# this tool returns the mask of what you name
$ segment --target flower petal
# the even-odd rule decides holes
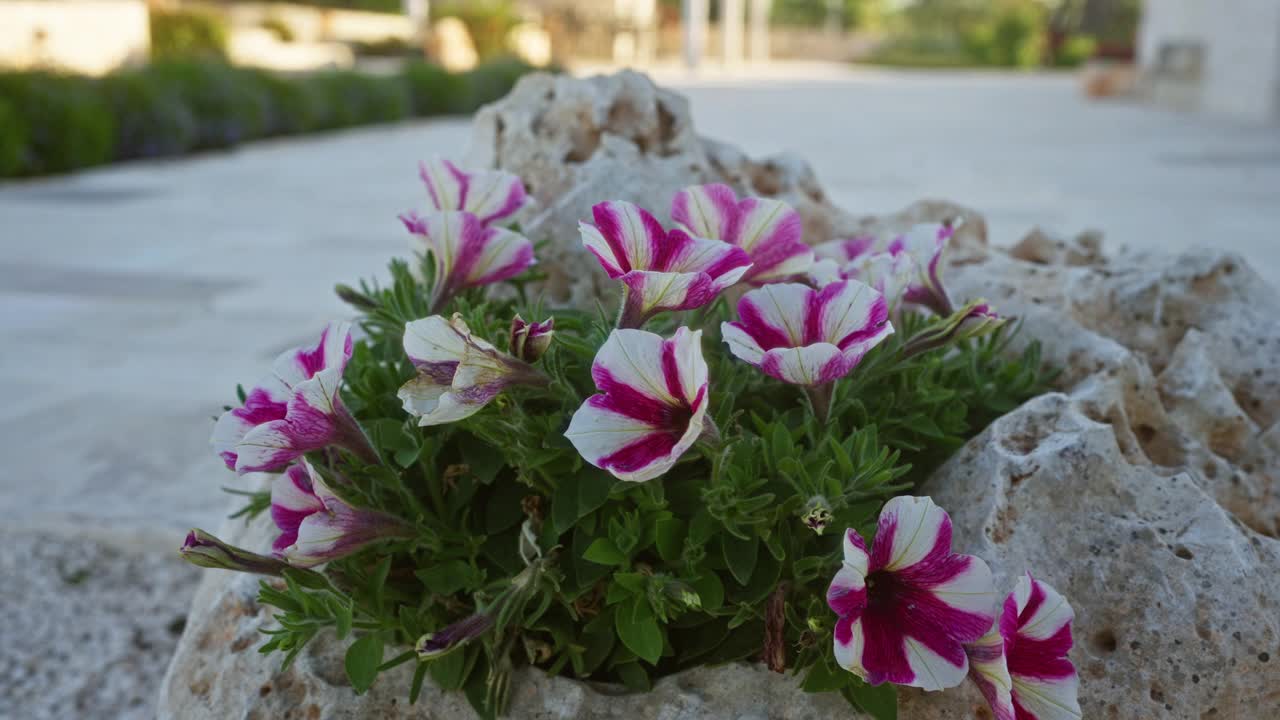
[[[454,211],[433,214],[418,222],[418,232],[411,237],[410,248],[419,254],[431,254],[437,273],[444,285],[452,290],[483,285],[515,277],[534,263],[532,245],[524,236],[502,228],[485,228],[477,216],[468,212]]]
[[[834,260],[838,265],[842,266],[869,252],[874,251],[879,243],[875,235],[866,235],[857,237],[830,241],[814,246],[815,258]]]
[[[826,598],[828,606],[840,617],[859,616],[866,607],[868,598],[864,575],[855,568],[846,564],[837,572],[828,588]]]
[[[976,641],[965,645],[965,650],[969,658],[969,676],[987,701],[995,720],[1016,720],[1012,696],[1012,682],[1006,665],[1004,651],[1004,642],[997,628],[993,627],[990,631]]]
[[[661,245],[665,239],[666,232],[656,218],[644,209],[626,201],[610,201],[595,205],[592,210],[599,238],[605,245],[615,267],[624,273],[634,269],[645,270],[654,269],[654,261],[661,252]],[[583,242],[605,262],[599,251],[592,247],[597,238],[589,239],[584,231]]]
[[[901,496],[890,499],[881,510],[869,568],[873,572],[883,569],[893,572],[898,572],[910,568],[927,559],[935,559],[941,554],[950,554],[952,528],[949,516],[928,497]]]
[[[235,469],[237,461],[236,447],[248,432],[259,425],[276,420],[281,420],[286,416],[289,393],[277,379],[272,376],[268,385],[255,387],[247,395],[243,406],[226,411],[219,418],[215,425],[211,440],[215,452],[222,458],[229,469]],[[283,392],[278,392],[272,389],[278,386]]]
[[[939,654],[938,647],[911,636],[905,636],[906,657],[915,676],[910,682],[900,683],[930,691],[936,691],[954,687],[962,683],[968,672],[968,660],[957,642],[949,657]]]
[[[842,543],[843,560],[846,566],[851,567],[864,576],[867,574],[869,566],[869,555],[864,541],[858,531],[851,529],[846,530]]]
[[[299,526],[306,517],[324,509],[324,505],[315,494],[306,468],[301,465],[293,465],[284,473],[275,477],[271,485],[271,517],[281,532],[273,544],[273,549],[279,553],[296,541]]]
[[[468,351],[469,330],[459,319],[457,327],[442,316],[437,315],[426,318],[412,321],[406,324],[403,344],[406,355],[418,366],[451,363],[457,363],[464,359]]]
[[[737,212],[737,195],[731,188],[723,184],[718,183],[687,187],[677,193],[673,199],[671,213],[672,219],[684,227],[692,234],[698,237],[726,240],[729,225]]]
[[[843,350],[854,351],[860,357],[894,331],[888,320],[888,310],[883,296],[870,286],[854,280],[826,285],[817,293],[818,335],[821,340],[835,344]]]
[[[1013,593],[1006,599],[1000,625],[1005,642],[1008,667],[1013,680],[1013,697],[1016,708],[1028,718],[1080,718],[1081,712],[1078,703],[1078,675],[1067,654],[1073,644],[1071,630],[1073,611],[1065,598],[1049,585],[1038,581],[1027,574],[1021,578]],[[1011,625],[1016,627],[1011,637]]]
[[[503,228],[487,228],[479,235],[479,244],[475,250],[464,254],[460,259],[458,273],[466,286],[479,286],[507,280],[520,274],[534,264],[532,243],[523,235]]]
[[[426,186],[434,208],[438,211],[444,212],[464,209],[463,198],[465,185],[468,181],[467,174],[451,162],[445,159],[437,157],[419,164],[419,175]]]
[[[1059,679],[1036,679],[1024,676],[1013,675],[1012,686],[1013,704],[1019,720],[1077,720],[1083,716],[1078,702],[1079,682],[1075,673]]]
[[[861,662],[865,652],[865,637],[862,620],[858,617],[849,616],[839,618],[836,623],[834,631],[834,653],[838,665],[864,679],[868,676]]]
[[[806,344],[805,322],[814,293],[808,286],[796,283],[781,283],[767,285],[744,294],[738,304],[739,321],[734,324],[752,337],[763,350],[781,347],[796,347]]]
[[[652,425],[619,412],[608,396],[598,394],[588,399],[574,414],[565,435],[584,458],[593,465],[609,471],[621,480],[639,482],[658,477],[670,469],[701,433],[706,407],[694,413],[683,433],[679,435],[667,429],[657,429]]]
[[[482,224],[486,225],[511,216],[523,208],[527,201],[527,194],[522,181],[518,176],[508,172],[496,170],[485,170],[469,172],[465,189],[464,201],[460,208],[478,216]]]
[[[775,348],[765,352],[760,367],[766,374],[789,383],[804,385],[818,385],[833,381],[845,375],[852,366],[847,364],[844,356],[836,346],[828,343],[818,343],[796,348]]]
[[[679,401],[669,387],[663,364],[664,340],[657,334],[635,329],[619,329],[613,331],[597,353],[592,366],[592,374],[598,388],[608,394],[617,385],[627,386],[633,391],[652,400],[673,405]],[[702,372],[705,376],[705,360]]]
[[[318,372],[327,368],[337,368],[340,374],[352,354],[353,344],[350,332],[351,326],[350,322],[332,322],[322,331],[319,341],[313,346],[304,346],[287,351],[278,356],[272,365],[272,370],[277,379],[286,387],[291,388],[295,385],[310,378]]]
[[[723,238],[746,251],[753,264],[747,279],[758,282],[784,278],[806,272],[814,262],[814,251],[802,242],[802,227],[800,215],[786,203],[775,199],[749,197],[738,203],[738,212],[731,221],[727,236]]]
[[[236,446],[237,461],[235,470],[239,473],[276,471],[297,459],[305,452],[296,448],[286,420],[278,420],[259,425],[249,431]]]
[[[721,338],[727,343],[732,354],[740,359],[758,367],[763,361],[764,350],[760,345],[738,322],[722,322],[721,327]]]

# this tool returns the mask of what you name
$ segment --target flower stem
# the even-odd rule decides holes
[[[639,301],[634,298],[629,288],[624,286],[622,299],[615,327],[619,329],[631,329],[640,328],[647,319]]]
[[[833,394],[833,387],[831,382],[818,385],[805,386],[805,394],[808,399],[815,418],[821,426],[825,426],[828,421],[832,404]]]

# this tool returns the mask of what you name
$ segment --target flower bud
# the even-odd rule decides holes
[[[272,576],[280,576],[290,565],[278,559],[253,553],[231,545],[200,529],[194,529],[189,532],[183,545],[179,550],[180,556],[189,563],[206,568],[223,569]]]
[[[909,339],[903,347],[903,355],[907,358],[942,347],[953,342],[977,338],[992,333],[1007,322],[1007,318],[1002,318],[984,301],[977,299],[945,318],[943,322],[928,328]]]
[[[665,582],[662,589],[665,596],[681,604],[686,608],[696,610],[701,609],[701,600],[700,596],[691,586],[684,582],[672,579]]]
[[[427,660],[440,657],[487,632],[494,624],[494,617],[488,613],[475,613],[436,632],[424,634],[417,642],[415,648],[420,660]]]
[[[510,332],[509,351],[511,355],[528,363],[532,363],[539,359],[547,350],[554,334],[554,318],[550,318],[543,322],[526,322],[518,313],[513,319]]]

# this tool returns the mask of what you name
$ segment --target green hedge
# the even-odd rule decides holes
[[[188,60],[166,61],[96,79],[42,72],[0,72],[0,177],[30,176],[62,172],[120,160],[178,155],[204,149],[225,148],[263,137],[291,135],[444,114],[467,113],[506,94],[531,67],[518,61],[502,59],[481,65],[468,73],[452,74],[424,62],[410,63],[397,75],[375,76],[346,71],[330,71],[300,76],[287,76],[215,62]]]
[[[157,60],[180,59],[220,59],[226,57],[228,29],[225,20],[220,16],[209,11],[151,8],[149,14],[151,49],[151,58]]]

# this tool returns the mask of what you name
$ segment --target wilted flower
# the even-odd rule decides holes
[[[752,265],[742,279],[749,282],[762,283],[784,279],[805,273],[814,262],[814,251],[802,241],[803,230],[800,215],[789,205],[779,200],[755,197],[738,198],[732,189],[722,183],[687,187],[673,198],[671,217],[695,237],[720,240],[742,248],[750,257]]]
[[[536,362],[546,351],[549,347],[554,334],[554,317],[542,322],[527,322],[518,314],[512,319],[509,342],[509,351],[512,356],[529,363]]]
[[[434,284],[432,288],[432,309],[439,312],[460,291],[509,279],[518,275],[535,263],[532,245],[523,235],[499,227],[486,227],[476,215],[463,211],[449,211],[420,217],[415,214],[402,215],[401,220],[411,233],[410,248],[416,255],[431,258],[434,269]],[[412,265],[411,270],[421,279],[420,265]]]
[[[657,312],[693,309],[708,304],[722,291],[742,278],[752,264],[744,249],[720,241],[692,237],[681,229],[665,230],[650,213],[629,202],[613,201],[593,206],[594,225],[583,223],[579,225],[584,246],[595,255],[609,276],[622,282],[627,292],[619,327],[636,328]]]
[[[801,519],[805,526],[812,530],[820,536],[833,518],[832,508],[826,498],[821,496],[815,496],[806,503]]]
[[[1073,611],[1066,599],[1050,586],[1027,574],[1020,578],[1014,592],[1004,601],[1001,617],[990,631],[978,640],[965,646],[970,662],[969,676],[979,688],[990,705],[996,720],[1071,720],[1083,717],[1078,702],[1078,675],[1067,655],[1073,643],[1071,628]]]
[[[343,372],[353,350],[349,323],[339,322],[328,325],[315,346],[298,348],[281,354],[273,364],[271,375],[261,381],[246,396],[243,406],[226,411],[216,423],[211,442],[228,467],[240,473],[279,470],[307,452],[333,445],[345,447],[369,462],[376,462],[377,456],[360,428],[342,402],[339,393]]]
[[[447,159],[436,157],[419,165],[419,174],[427,188],[432,206],[437,212],[466,211],[476,216],[482,224],[486,225],[511,216],[521,209],[527,202],[527,195],[521,179],[512,173],[496,170],[463,171]]]
[[[374,542],[389,539],[414,537],[413,528],[399,518],[382,512],[353,507],[331,491],[311,465],[304,460],[275,478],[271,487],[271,517],[281,532],[273,544],[274,553],[296,567],[308,567],[349,555]]]
[[[860,282],[850,280],[830,284],[819,290],[797,283],[767,285],[747,293],[738,302],[739,321],[722,323],[722,336],[735,356],[786,382],[808,386],[822,385],[843,377],[857,365],[865,354],[895,331],[888,319],[885,299],[872,288]]]
[[[476,413],[507,387],[518,384],[543,385],[547,382],[545,375],[527,363],[500,351],[484,340],[473,335],[459,314],[449,320],[437,315],[408,323],[405,328],[404,350],[419,372],[397,392],[406,411],[420,418],[419,425],[426,426],[458,421]]]
[[[889,682],[932,690],[954,687],[964,680],[969,664],[963,645],[982,637],[994,622],[997,600],[990,570],[981,559],[951,552],[952,527],[948,514],[926,497],[899,496],[887,502],[880,515],[876,534],[870,552],[857,532],[848,529],[843,542],[844,562],[828,589],[827,603],[839,618],[834,629],[834,651],[838,663],[873,685]]]
[[[191,564],[207,568],[223,569],[265,575],[280,576],[290,565],[276,558],[260,555],[226,543],[218,538],[200,529],[193,529],[188,534],[183,545],[179,551],[181,557]]]
[[[707,415],[708,369],[700,348],[701,332],[681,327],[670,340],[646,331],[628,329],[614,330],[595,357],[591,374],[600,393],[587,399],[574,415],[565,435],[588,462],[626,481],[646,481],[666,473],[711,424]]]

